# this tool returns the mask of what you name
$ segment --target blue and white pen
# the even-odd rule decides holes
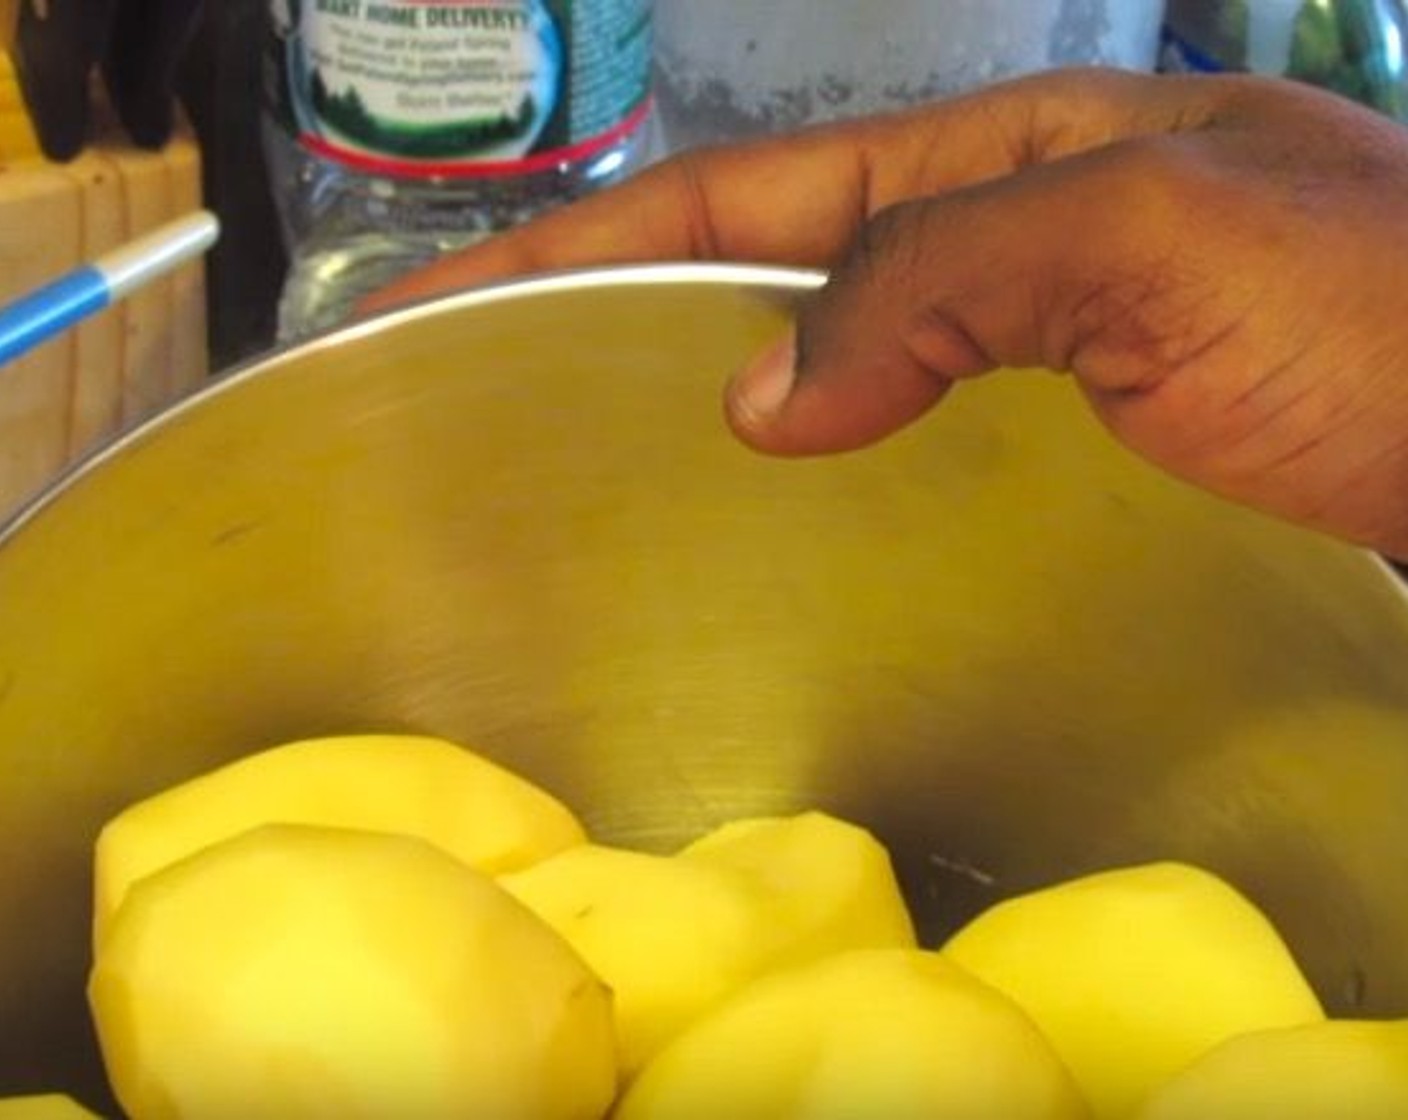
[[[100,311],[173,268],[207,251],[219,237],[219,223],[214,214],[201,210],[160,227],[68,273],[0,309],[0,366],[89,316]],[[3,370],[0,370],[0,388],[3,388]]]

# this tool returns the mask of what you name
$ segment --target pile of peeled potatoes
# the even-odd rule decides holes
[[[989,907],[937,949],[920,948],[886,850],[867,830],[822,812],[728,822],[667,856],[595,843],[570,809],[544,790],[462,746],[422,736],[357,736],[296,742],[247,757],[133,805],[108,822],[96,844],[91,1011],[115,1098],[131,1118],[467,1118],[491,1120],[987,1120],[1281,1120],[1408,1117],[1408,1022],[1329,1020],[1277,931],[1249,899],[1212,873],[1175,861],[1115,868],[1008,899]],[[0,1101],[0,1118],[91,1115],[56,1093]]]

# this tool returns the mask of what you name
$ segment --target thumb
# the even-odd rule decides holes
[[[1124,358],[1137,357],[1130,302],[1112,295],[1111,276],[1132,294],[1148,288],[1139,278],[1158,265],[1170,222],[1148,212],[1158,207],[1157,193],[1142,188],[1123,144],[1101,149],[956,192],[890,207],[868,220],[824,286],[804,303],[793,335],[734,377],[724,404],[730,425],[747,444],[774,454],[801,455],[854,449],[877,441],[916,419],[942,398],[952,383],[1005,365],[1073,369],[1082,346],[1117,329]],[[1102,380],[1117,382],[1134,364],[1097,362]]]

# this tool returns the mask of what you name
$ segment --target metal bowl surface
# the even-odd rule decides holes
[[[743,449],[719,419],[724,376],[784,328],[793,299],[818,283],[816,275],[740,266],[652,266],[536,278],[435,301],[267,357],[158,417],[82,466],[0,533],[0,992],[0,1092],[68,1088],[93,1096],[100,1079],[85,1008],[91,844],[102,821],[130,801],[259,747],[324,733],[398,729],[442,735],[471,744],[553,790],[604,840],[664,850],[730,817],[820,807],[869,825],[889,846],[930,940],[996,899],[1067,875],[1159,857],[1193,860],[1230,877],[1276,920],[1332,1010],[1408,1016],[1408,604],[1390,571],[1371,556],[1230,506],[1160,475],[1114,444],[1065,378],[1014,371],[963,386],[929,418],[875,449],[831,458],[781,462]]]

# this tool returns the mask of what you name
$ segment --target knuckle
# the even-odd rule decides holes
[[[903,248],[909,240],[906,236],[907,229],[911,224],[912,204],[897,202],[878,211],[861,225],[852,254],[858,262],[868,267],[881,266]]]
[[[689,255],[695,259],[712,260],[722,256],[723,243],[711,204],[707,185],[710,175],[709,153],[699,150],[686,150],[676,154],[657,168],[657,173],[667,177],[677,199],[677,211],[684,216]]]
[[[877,212],[861,226],[851,248],[844,269],[848,283],[881,288],[897,293],[906,291],[923,269],[925,250],[932,234],[930,219],[934,208],[919,201],[907,201],[889,206]]]
[[[1184,223],[1190,215],[1206,211],[1226,190],[1226,176],[1219,173],[1198,142],[1191,143],[1184,134],[1159,134],[1118,145],[1117,158],[1108,161],[1106,168],[1109,184],[1104,185],[1112,202],[1112,214],[1129,213],[1141,221],[1164,220],[1173,222],[1175,227]]]

